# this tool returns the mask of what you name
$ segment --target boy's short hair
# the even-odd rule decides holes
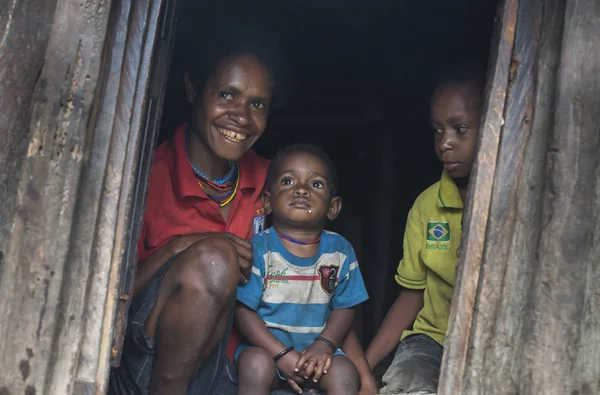
[[[237,29],[228,27],[228,32],[219,32],[216,37],[207,37],[192,42],[192,45],[187,48],[184,67],[189,74],[197,90],[202,91],[210,78],[223,61],[231,57],[242,55],[252,55],[265,65],[270,75],[273,97],[272,106],[280,106],[284,98],[284,64],[276,44],[273,38],[259,30],[245,27]]]
[[[274,178],[284,158],[293,153],[304,152],[312,154],[321,159],[325,162],[328,170],[327,180],[332,197],[337,196],[338,190],[338,178],[337,171],[335,166],[327,154],[320,148],[314,145],[301,143],[303,144],[294,144],[286,147],[278,151],[274,158],[272,160],[268,169],[266,183],[266,189],[270,189]]]
[[[453,64],[446,68],[440,77],[436,85],[436,89],[444,85],[456,84],[461,85],[469,85],[473,87],[478,95],[480,104],[483,100],[486,81],[487,64],[478,60],[470,60]]]

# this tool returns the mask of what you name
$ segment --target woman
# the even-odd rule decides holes
[[[231,357],[237,346],[237,339],[228,339],[237,283],[246,281],[251,268],[252,248],[247,239],[264,228],[264,212],[260,198],[269,162],[256,154],[250,147],[264,134],[276,84],[267,50],[250,50],[236,37],[236,43],[242,49],[217,52],[213,57],[205,53],[190,58],[203,60],[187,69],[198,71],[185,73],[185,93],[192,110],[189,123],[178,128],[172,139],[159,146],[156,150],[150,178],[143,227],[138,245],[139,259],[134,294],[120,367],[111,372],[109,393],[114,394],[236,394],[234,367],[225,352]],[[352,336],[349,342],[352,355],[359,355],[367,380],[372,379],[356,337]],[[197,65],[209,65],[204,71]]]

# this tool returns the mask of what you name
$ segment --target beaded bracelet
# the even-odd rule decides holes
[[[289,346],[273,357],[274,361],[276,362],[288,353],[295,349],[294,348],[293,346]]]
[[[326,344],[331,347],[334,352],[338,349],[337,348],[333,342],[332,342],[328,339],[324,337],[319,335],[320,336],[317,336],[316,340],[320,341]]]

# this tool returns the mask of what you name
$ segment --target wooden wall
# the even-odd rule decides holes
[[[492,59],[489,94],[475,180],[470,189],[469,218],[465,233],[455,295],[439,394],[600,394],[600,176],[600,40],[600,3],[594,0],[506,0],[496,37],[497,50]]]

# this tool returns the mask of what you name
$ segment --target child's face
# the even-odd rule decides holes
[[[479,108],[479,96],[476,88],[467,84],[449,84],[438,87],[433,96],[431,106],[431,122],[435,132],[435,152],[445,168],[453,178],[458,179],[469,177],[475,156],[475,150],[478,132],[480,115]]]
[[[259,139],[266,129],[269,106],[271,98],[271,85],[269,71],[258,59],[249,55],[242,55],[224,59],[207,82],[203,92],[196,92],[193,83],[186,75],[186,92],[189,101],[193,103],[193,113],[191,122],[192,130],[199,139],[218,157],[232,161],[237,160]]]
[[[308,227],[315,227],[322,226],[326,218],[335,219],[341,209],[341,197],[331,197],[331,190],[328,180],[329,174],[326,162],[312,153],[299,151],[287,155],[281,162],[274,177],[269,191],[265,192],[264,199],[266,214],[273,213],[273,221],[275,225],[280,225]]]

